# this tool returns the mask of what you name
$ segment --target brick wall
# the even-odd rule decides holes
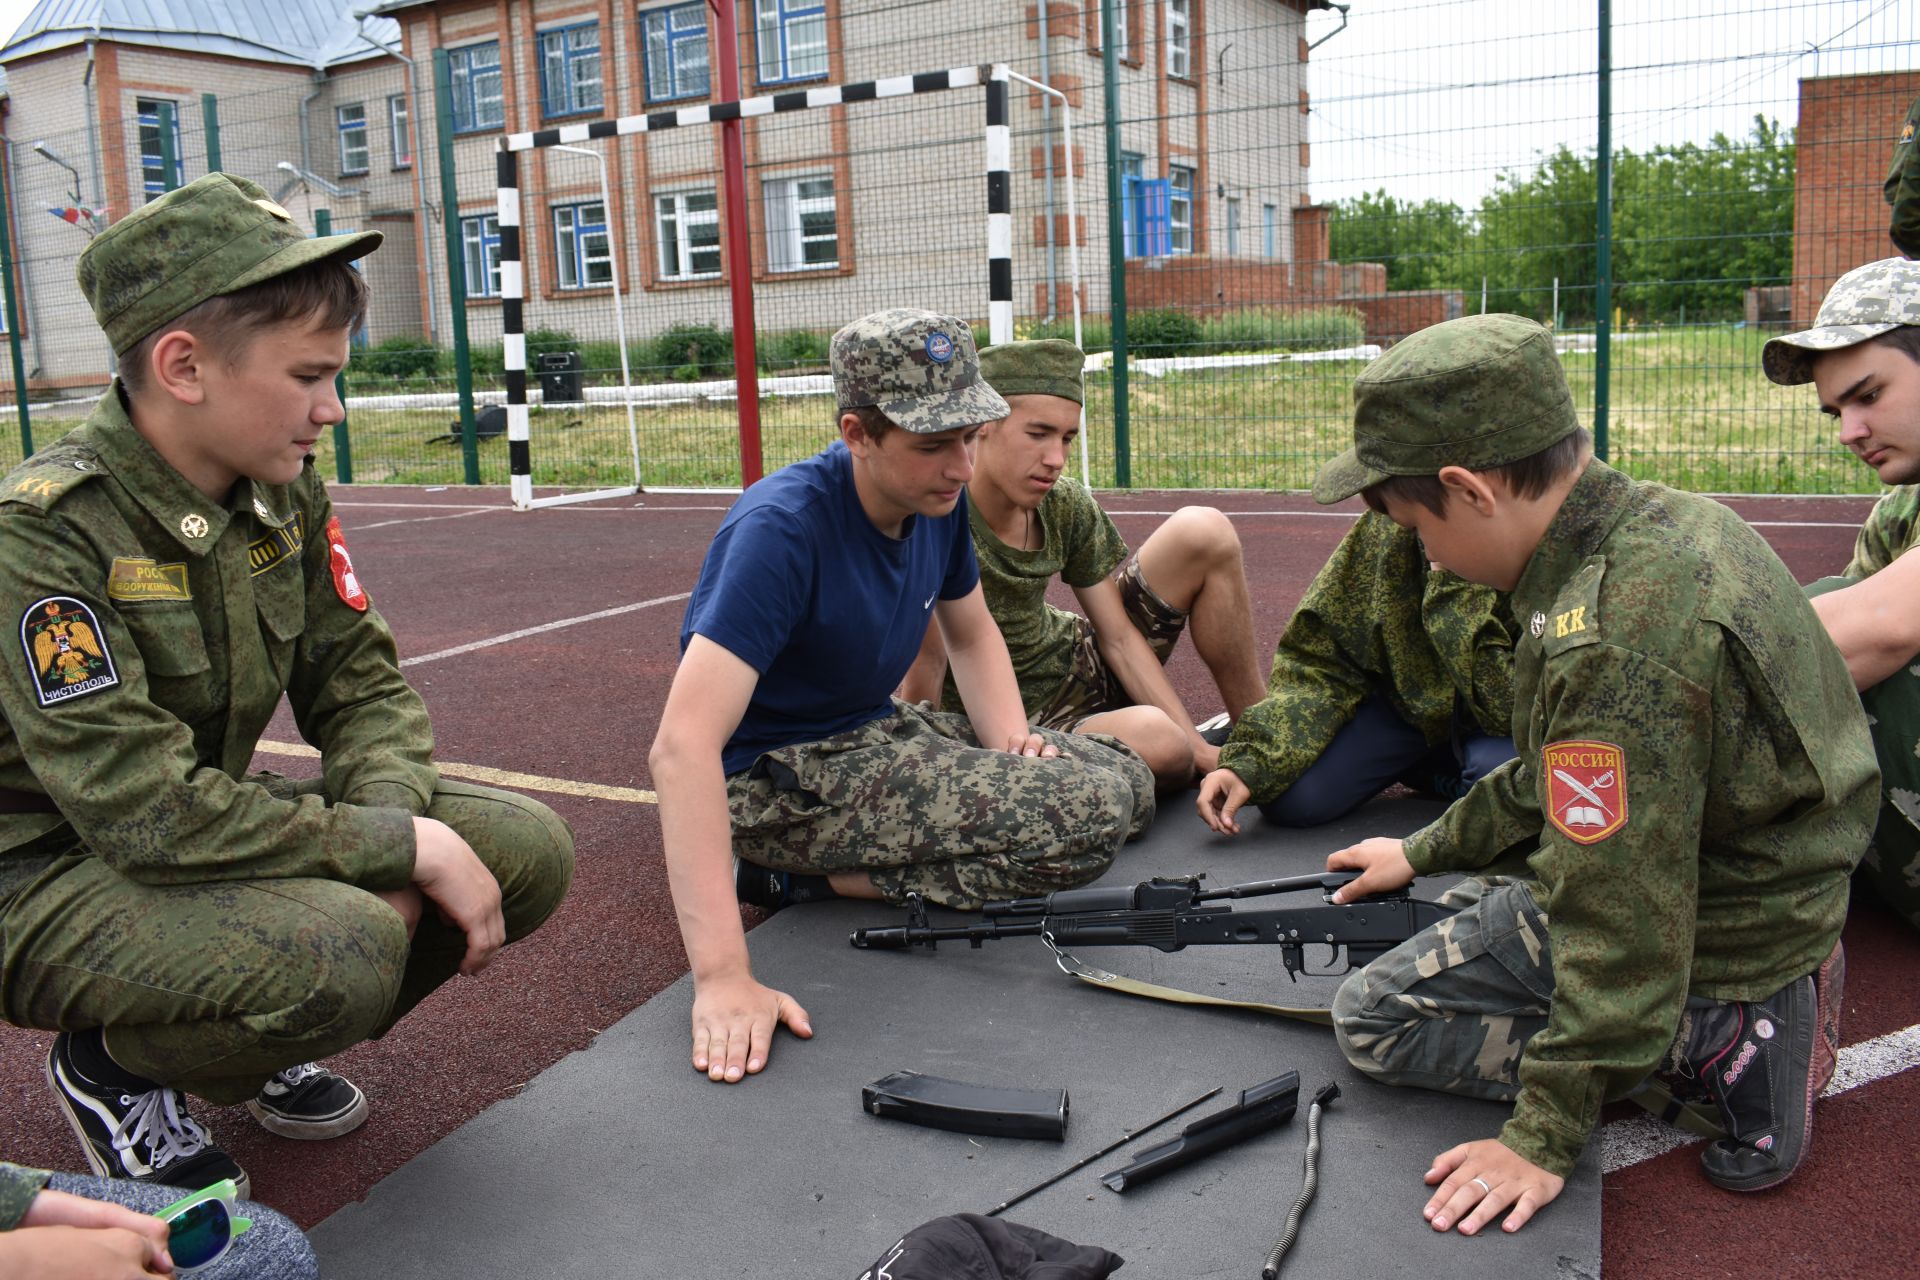
[[[1128,261],[1126,283],[1130,309],[1173,307],[1201,312],[1253,307],[1353,306],[1363,314],[1368,341],[1391,342],[1417,330],[1464,314],[1464,296],[1458,291],[1387,291],[1384,264],[1319,262],[1295,264],[1174,258]]]
[[[1825,292],[1838,277],[1857,265],[1898,253],[1888,237],[1889,216],[1882,191],[1892,148],[1910,105],[1920,93],[1920,71],[1806,79],[1800,81],[1793,266],[1793,324],[1811,325]]]

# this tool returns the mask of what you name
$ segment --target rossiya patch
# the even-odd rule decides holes
[[[1614,743],[1580,740],[1569,740],[1546,744],[1542,749],[1542,775],[1547,791],[1547,816],[1554,827],[1576,843],[1591,844],[1607,838],[1626,824],[1629,812],[1625,751]]]
[[[342,601],[362,613],[369,607],[368,598],[355,573],[337,517],[329,517],[325,531],[329,552],[330,568],[336,591]]]
[[[74,598],[57,596],[45,598],[28,607],[20,620],[21,640],[40,705],[44,707],[108,689],[120,683],[101,627],[91,608]]]

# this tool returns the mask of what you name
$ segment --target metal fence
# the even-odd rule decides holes
[[[1828,282],[1852,265],[1892,253],[1879,187],[1901,120],[1920,89],[1920,6],[1877,0],[1651,0],[1559,5],[1483,0],[1357,0],[1349,7],[1270,0],[1121,0],[1117,5],[844,1],[739,5],[741,97],[760,97],[996,61],[1060,92],[1052,98],[1016,81],[1011,99],[1012,275],[1016,333],[1072,336],[1075,256],[1089,372],[1088,465],[1096,486],[1299,487],[1347,440],[1351,381],[1377,349],[1428,323],[1483,310],[1516,310],[1554,326],[1581,411],[1610,459],[1635,474],[1697,489],[1772,492],[1870,491],[1877,481],[1840,449],[1806,389],[1776,389],[1758,371],[1767,335],[1809,321]],[[505,399],[494,156],[501,135],[693,107],[715,100],[720,78],[705,3],[650,3],[607,28],[508,0],[505,33],[480,25],[408,60],[382,54],[317,80],[136,104],[135,116],[11,137],[5,161],[19,361],[32,393],[31,436],[41,445],[74,423],[111,363],[71,282],[73,262],[94,224],[217,164],[262,183],[304,224],[385,230],[387,244],[365,262],[376,303],[346,379],[350,418],[331,443],[327,465],[358,482],[506,483],[508,451],[493,407]],[[765,467],[810,454],[833,436],[825,340],[840,323],[883,305],[921,305],[965,315],[986,335],[990,249],[979,97],[956,89],[748,118],[743,135],[746,251],[730,252],[718,125],[576,140],[528,155],[520,176],[534,482],[598,486],[631,478],[630,421],[648,486],[739,484],[741,453],[730,283],[750,278]],[[14,121],[31,117],[31,89],[16,89]]]

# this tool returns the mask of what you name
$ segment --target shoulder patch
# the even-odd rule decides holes
[[[109,599],[123,601],[192,600],[185,562],[159,563],[150,558],[116,557],[112,562],[106,588]]]
[[[75,447],[63,448],[56,447],[36,455],[0,481],[0,502],[20,502],[43,510],[50,509],[68,492],[90,481],[101,473],[100,465],[90,454]]]
[[[1598,599],[1604,572],[1604,561],[1594,558],[1586,562],[1565,584],[1549,606],[1531,617],[1528,630],[1540,639],[1544,652],[1549,656],[1584,644],[1597,642],[1603,639]]]
[[[1626,825],[1628,818],[1627,768],[1624,750],[1615,744],[1588,740],[1564,740],[1543,746],[1540,775],[1546,791],[1546,815],[1554,827],[1577,844],[1593,844],[1605,839]]]
[[[337,595],[347,606],[364,613],[369,605],[369,600],[354,571],[344,539],[344,535],[337,517],[329,517],[324,533],[328,544],[330,569]]]
[[[120,683],[102,628],[90,607],[73,598],[57,596],[44,598],[27,608],[20,621],[21,646],[42,708],[104,690]]]

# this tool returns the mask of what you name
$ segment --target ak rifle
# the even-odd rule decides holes
[[[1331,965],[1345,948],[1347,968],[1360,968],[1427,927],[1453,914],[1455,909],[1399,891],[1334,905],[1331,892],[1358,877],[1346,870],[1205,889],[1203,875],[1173,878],[1157,877],[1134,884],[1059,891],[1045,896],[985,903],[979,921],[949,926],[932,926],[918,895],[909,895],[906,925],[855,929],[849,937],[852,947],[873,950],[931,949],[946,941],[966,941],[973,949],[992,939],[1038,935],[1056,953],[1075,946],[1149,946],[1170,954],[1193,945],[1272,945],[1280,947],[1284,966],[1293,980],[1304,970],[1306,945],[1326,944]],[[1319,889],[1323,904],[1235,911],[1230,901]]]

